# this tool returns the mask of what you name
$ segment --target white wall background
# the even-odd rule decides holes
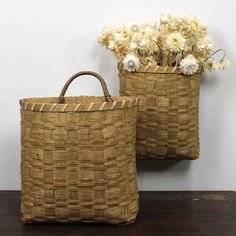
[[[0,145],[0,189],[20,189],[20,183],[20,121],[18,100],[23,97],[46,96],[54,96],[59,95],[60,90],[67,78],[79,70],[92,70],[96,71],[105,77],[111,94],[117,95],[119,85],[115,60],[110,53],[97,44],[96,39],[102,28],[107,25],[119,25],[128,18],[137,17],[145,21],[159,20],[160,11],[167,10],[175,14],[188,14],[195,15],[208,25],[217,47],[226,49],[228,57],[231,61],[232,65],[228,71],[205,74],[201,86],[200,111],[200,132],[201,148],[200,159],[193,161],[138,161],[138,181],[140,190],[236,190],[236,72],[234,63],[236,59],[236,26],[235,1],[229,0],[222,1],[208,0],[180,0],[176,1],[166,0],[88,0],[84,1],[74,0],[10,0],[6,1],[0,0],[0,7]],[[69,94],[102,94],[98,82],[92,79],[86,84],[85,80],[77,81],[70,89]]]

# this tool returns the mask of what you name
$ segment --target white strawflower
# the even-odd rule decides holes
[[[217,63],[220,70],[224,70],[228,68],[230,65],[230,61],[226,59],[222,59],[221,61]]]
[[[126,21],[124,25],[126,29],[130,30],[134,32],[135,32],[139,31],[141,23],[139,22],[141,21],[135,18],[131,19],[130,19]]]
[[[197,60],[194,56],[190,54],[191,55],[189,55],[180,61],[180,65],[179,67],[181,72],[185,75],[191,75],[195,74],[198,70],[199,66],[199,64]]]
[[[113,32],[113,31],[112,27],[109,26],[104,28],[103,27],[102,34],[108,35],[106,34],[112,34]]]
[[[136,43],[132,42],[131,42],[129,46],[130,49],[133,50],[137,49],[138,47],[138,45]]]
[[[146,24],[148,25],[145,25],[144,29],[143,27],[143,32],[146,36],[153,35],[155,30],[155,28],[150,26],[151,25]]]
[[[162,12],[161,14],[160,21],[162,24],[166,24],[170,21],[171,17],[171,15],[167,12]]]
[[[141,33],[134,33],[132,36],[132,41],[137,42],[141,41],[141,40],[143,36]]]
[[[204,68],[205,68],[209,71],[211,72],[212,71],[220,69],[219,68],[219,67],[218,63],[214,61],[210,58],[209,60],[208,58],[208,60],[204,62]]]
[[[170,52],[175,53],[181,52],[185,48],[186,40],[185,38],[181,33],[177,32],[173,32],[173,33],[168,34],[165,41],[166,47]]]
[[[113,37],[114,37],[114,41],[118,43],[121,43],[124,39],[124,35],[120,33],[115,33]]]
[[[108,49],[113,50],[117,49],[116,48],[116,43],[115,45],[114,41],[110,41],[108,45]]]
[[[140,48],[145,49],[147,48],[149,44],[149,40],[144,38],[144,39],[141,40],[139,44]]]
[[[127,54],[123,61],[124,69],[130,72],[133,72],[138,70],[140,66],[140,61],[138,57],[136,55],[132,54]]]
[[[199,52],[203,52],[207,50],[208,51],[212,51],[214,46],[214,44],[212,38],[208,36],[205,37],[201,39],[196,43],[196,47]]]

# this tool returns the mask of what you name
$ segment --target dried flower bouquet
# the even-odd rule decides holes
[[[130,72],[138,71],[141,65],[146,66],[163,66],[178,67],[184,75],[191,75],[197,73],[200,67],[209,71],[226,69],[230,64],[223,54],[222,60],[214,61],[211,57],[217,52],[225,50],[220,49],[214,52],[214,44],[211,37],[208,34],[206,26],[199,21],[196,17],[190,16],[174,16],[165,12],[161,14],[159,25],[156,22],[144,24],[136,19],[128,20],[122,27],[116,28],[108,27],[104,28],[102,33],[98,40],[103,46],[110,50],[118,60],[118,62],[123,64],[124,69]]]

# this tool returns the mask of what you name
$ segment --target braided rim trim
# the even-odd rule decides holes
[[[124,67],[122,63],[118,63],[118,67],[119,71],[127,73],[148,73],[165,74],[179,74],[183,75],[183,74],[178,67],[162,66],[157,66],[159,65],[154,66],[148,65],[147,66],[141,65],[138,71],[134,72],[131,72],[125,71]],[[199,67],[199,68],[196,74],[198,73],[202,73],[203,71],[202,67]]]
[[[96,102],[72,104],[47,103],[39,103],[31,101],[32,98],[21,99],[20,101],[20,105],[21,109],[29,111],[38,112],[81,112],[102,111],[108,110],[123,109],[138,106],[139,102],[139,98],[134,97],[130,97],[123,100],[119,100],[119,101],[115,100],[112,102]]]

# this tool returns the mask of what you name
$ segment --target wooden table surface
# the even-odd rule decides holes
[[[140,212],[135,224],[124,226],[119,226],[92,224],[25,224],[20,221],[20,215],[19,211],[20,203],[20,191],[0,191],[0,236],[50,236],[54,235],[59,236],[69,236],[73,235],[82,236],[114,236],[119,235],[123,236],[127,235],[132,236],[219,236],[236,236],[236,192],[229,191],[223,192],[140,192]]]

